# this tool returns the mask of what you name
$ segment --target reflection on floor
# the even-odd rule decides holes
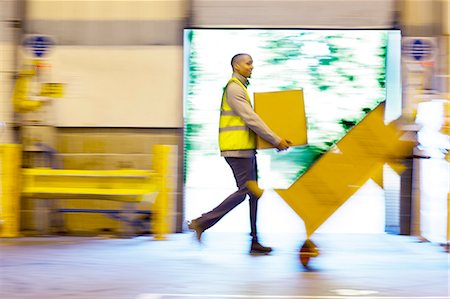
[[[126,239],[111,238],[107,236],[91,238],[83,237],[52,237],[5,239],[0,240],[0,298],[17,299],[57,299],[72,298],[89,299],[93,298],[124,299],[236,298],[306,298],[315,299],[380,298],[449,298],[449,256],[440,245],[419,242],[413,237],[378,234],[359,235],[325,234],[314,234],[313,239],[322,254],[310,261],[310,270],[304,269],[299,262],[298,251],[303,242],[302,237],[290,234],[273,234],[261,236],[263,243],[274,247],[274,252],[268,256],[252,256],[248,255],[249,237],[242,233],[222,233],[206,232],[202,246],[196,243],[191,234],[170,235],[167,241],[155,241],[150,237],[141,237]]]

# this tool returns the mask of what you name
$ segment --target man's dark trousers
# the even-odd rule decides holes
[[[250,192],[246,185],[248,181],[257,181],[257,168],[256,157],[244,158],[225,157],[226,162],[228,163],[232,170],[235,178],[238,189],[237,191],[227,197],[224,201],[211,211],[203,214],[200,218],[196,219],[197,223],[205,230],[217,223],[221,218],[245,200],[247,194],[249,195],[250,215],[251,235],[255,240],[257,236],[256,222],[257,218],[257,210],[258,198]]]

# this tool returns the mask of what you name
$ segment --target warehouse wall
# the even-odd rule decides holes
[[[70,169],[110,169],[127,168],[152,169],[151,145],[158,143],[176,145],[179,153],[176,163],[178,167],[175,188],[172,196],[177,203],[174,216],[179,219],[182,211],[182,106],[182,31],[186,22],[186,1],[179,0],[159,1],[107,1],[25,0],[24,33],[30,34],[48,35],[56,43],[43,58],[45,67],[41,80],[64,84],[64,96],[47,105],[41,114],[29,113],[25,118],[30,124],[21,128],[21,136],[33,136],[34,141],[40,138],[58,151],[57,164]],[[67,215],[66,228],[77,232],[102,230],[109,227],[113,230],[120,229],[117,222],[100,215]],[[29,201],[23,202],[22,227],[26,230],[42,230],[42,222],[33,215],[33,210],[40,209],[42,204]],[[25,155],[24,166],[44,166],[47,162],[43,153],[32,151]],[[76,201],[69,204],[88,207],[116,207],[115,203]],[[23,64],[27,64],[34,56],[26,49],[22,48],[17,50]],[[54,138],[48,133],[52,127],[57,127]],[[181,224],[177,223],[176,229],[180,230]],[[85,221],[87,216],[91,221]]]
[[[125,132],[147,138],[152,142],[160,140],[160,135],[167,136],[169,143],[178,145],[178,163],[182,166],[182,99],[183,95],[182,84],[182,29],[186,27],[271,27],[334,28],[389,28],[402,25],[405,33],[410,36],[442,36],[441,49],[448,49],[448,23],[443,31],[438,28],[448,19],[448,13],[441,18],[435,18],[440,6],[448,9],[448,1],[432,1],[404,0],[341,0],[337,1],[325,0],[259,0],[237,1],[209,0],[130,0],[118,1],[84,0],[31,0],[23,1],[1,0],[0,44],[1,54],[0,75],[0,119],[11,127],[13,117],[10,99],[12,85],[11,74],[18,70],[16,57],[20,55],[23,63],[30,54],[14,46],[17,42],[16,33],[50,35],[57,42],[47,58],[49,80],[65,83],[65,96],[54,101],[50,117],[52,124],[57,127],[57,137],[63,139],[72,134],[81,139],[101,135],[106,137]],[[179,167],[176,195],[178,207],[177,216],[182,215],[182,167]],[[1,143],[8,143],[13,141],[13,131],[8,128],[2,135]],[[22,19],[22,27],[17,29],[12,28],[10,19]],[[440,51],[440,59],[448,61],[448,51]],[[448,74],[448,63],[439,72]],[[71,146],[58,150],[73,153]],[[181,216],[177,224],[177,230],[182,230]],[[448,90],[446,80],[440,87]]]

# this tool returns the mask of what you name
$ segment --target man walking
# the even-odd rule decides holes
[[[233,73],[224,90],[222,98],[219,131],[219,145],[221,154],[232,169],[238,189],[215,208],[189,223],[189,228],[195,231],[198,240],[200,241],[202,233],[216,223],[224,216],[242,202],[249,195],[251,234],[252,238],[250,252],[256,254],[262,254],[271,252],[272,248],[261,245],[258,240],[256,222],[257,216],[258,196],[249,191],[247,181],[257,181],[256,146],[256,134],[272,144],[279,150],[285,150],[289,147],[290,141],[276,135],[253,110],[247,88],[253,69],[253,61],[251,55],[242,53],[234,56],[231,61]]]

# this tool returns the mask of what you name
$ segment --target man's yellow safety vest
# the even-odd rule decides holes
[[[246,88],[238,79],[233,77],[228,82],[224,89],[224,92],[222,98],[220,118],[219,129],[219,146],[221,151],[236,150],[248,150],[256,148],[256,136],[254,132],[248,128],[242,118],[236,114],[234,112],[228,104],[226,98],[226,87],[232,82],[239,84],[244,90],[246,94],[246,99],[251,106],[250,98]]]

